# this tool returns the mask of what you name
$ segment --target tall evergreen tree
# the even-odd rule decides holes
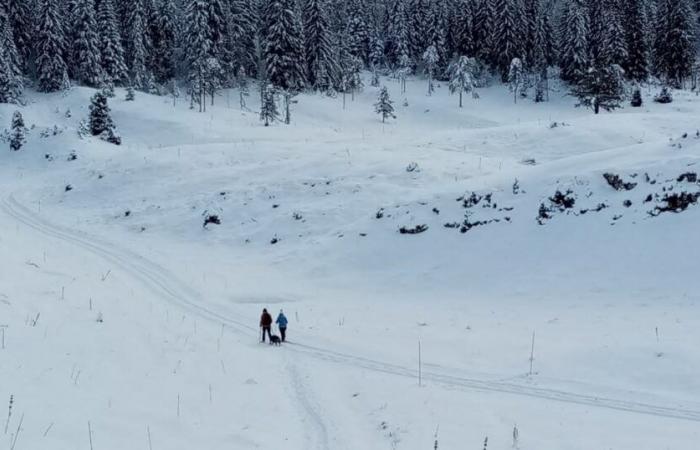
[[[21,66],[27,74],[31,65],[33,35],[32,18],[32,3],[26,0],[7,0],[7,13],[9,17],[15,45],[20,59]]]
[[[382,122],[384,123],[387,118],[396,118],[394,111],[393,103],[390,98],[388,91],[386,87],[382,87],[379,94],[377,103],[375,103],[375,113],[382,115]]]
[[[606,0],[606,6],[603,11],[603,23],[601,41],[598,57],[593,63],[598,63],[602,66],[608,66],[614,64],[622,65],[628,58],[627,46],[622,21],[622,16],[616,0]]]
[[[37,56],[36,63],[39,90],[43,92],[53,92],[66,88],[68,81],[67,67],[63,55],[63,51],[65,47],[64,35],[57,0],[39,0],[39,5],[37,19],[37,29],[35,42],[36,48],[35,52]]]
[[[496,68],[501,75],[503,82],[507,81],[510,66],[513,59],[519,58],[522,52],[521,40],[522,38],[522,26],[520,21],[518,4],[518,0],[496,0],[496,7],[497,15],[494,29],[493,50],[493,58]]]
[[[326,2],[322,0],[305,0],[304,7],[304,26],[305,52],[307,63],[306,72],[308,76],[309,85],[315,89],[325,91],[333,86],[339,70],[333,55],[332,41]]]
[[[187,43],[185,50],[185,62],[191,103],[199,105],[200,112],[206,110],[206,94],[211,91],[209,86],[212,81],[209,61],[211,50],[208,16],[208,6],[205,0],[189,0],[185,20],[186,26],[184,39]]]
[[[472,57],[476,56],[476,52],[477,47],[474,41],[474,0],[459,0],[457,10],[457,14],[453,30],[454,34],[453,38],[455,46],[456,53],[460,55],[464,55]]]
[[[129,72],[130,84],[137,89],[147,90],[148,86],[149,76],[147,68],[147,18],[143,0],[133,0],[131,7],[126,10],[125,26],[124,33],[124,43],[125,59]]]
[[[95,9],[93,0],[79,0],[77,4],[75,13],[76,19],[74,30],[72,34],[75,39],[72,44],[73,60],[75,63],[73,70],[74,77],[79,82],[89,86],[97,86],[101,79],[102,72],[100,64],[100,51],[98,47],[98,41],[97,26],[95,18]]]
[[[407,19],[405,5],[405,0],[393,0],[390,8],[387,12],[385,49],[386,55],[389,65],[395,68],[398,67],[403,56],[410,57],[409,40]]]
[[[264,52],[267,74],[270,82],[277,88],[288,91],[300,91],[305,87],[304,46],[302,35],[302,27],[295,7],[294,0],[270,0],[265,12],[266,30]]]
[[[176,64],[176,36],[178,24],[177,8],[174,0],[163,0],[159,6],[157,16],[155,20],[156,26],[153,32],[154,36],[151,38],[153,47],[153,70],[155,78],[159,83],[164,84],[175,78]]]
[[[448,28],[446,0],[433,0],[431,3],[429,19],[427,33],[428,31],[428,43],[434,47],[438,58],[436,62],[435,73],[440,76],[447,67],[449,57],[448,38],[447,34]]]
[[[689,0],[661,0],[657,15],[659,28],[657,33],[655,53],[656,69],[659,75],[663,77],[667,82],[677,87],[681,87],[685,79],[689,77],[695,60],[696,28],[692,6]]]
[[[562,25],[563,34],[561,37],[560,62],[562,79],[575,83],[579,80],[587,73],[590,66],[590,61],[588,39],[588,27],[587,12],[582,0],[571,0],[566,4],[564,18],[565,22]]]
[[[0,47],[0,103],[19,103],[23,89],[23,85],[21,77],[20,78],[10,62],[10,58],[7,56],[9,48],[5,47]],[[0,33],[9,33],[9,27],[6,23],[1,30],[0,28]]]
[[[408,8],[409,25],[409,39],[411,56],[415,60],[420,60],[426,48],[431,44],[430,40],[431,34],[430,30],[431,26],[430,22],[431,18],[431,4],[430,0],[412,0]]]
[[[492,64],[493,46],[494,30],[496,17],[495,0],[475,0],[475,9],[473,23],[473,38],[475,54],[483,64]]]
[[[348,7],[349,21],[346,28],[345,36],[347,40],[347,46],[350,54],[362,60],[365,64],[369,63],[370,41],[370,36],[368,24],[367,25],[364,9],[366,5],[360,0],[352,0]]]
[[[627,51],[627,57],[622,63],[624,69],[628,78],[635,81],[641,82],[646,80],[649,75],[649,65],[650,51],[648,46],[649,42],[647,30],[649,29],[644,6],[645,0],[627,0],[627,4],[624,11],[625,36]]]
[[[97,12],[97,19],[98,43],[100,54],[100,62],[103,74],[107,82],[112,83],[124,83],[127,79],[127,69],[124,60],[124,52],[122,46],[122,41],[117,26],[117,21],[112,0],[100,0]]]
[[[229,48],[236,65],[239,67],[243,67],[248,75],[253,75],[257,74],[258,68],[257,53],[256,46],[260,46],[257,40],[258,36],[258,9],[256,2],[248,0],[231,0],[231,11],[229,24],[230,28],[229,35]]]

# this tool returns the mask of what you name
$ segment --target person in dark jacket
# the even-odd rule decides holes
[[[277,324],[280,331],[281,337],[282,342],[285,342],[286,338],[286,333],[288,322],[288,321],[282,310],[280,310],[279,314],[276,320],[276,324]]]
[[[265,343],[265,335],[267,332],[268,338],[272,339],[271,331],[271,327],[273,322],[272,316],[268,313],[267,309],[263,309],[263,311],[260,320],[260,326],[262,330],[262,342]]]

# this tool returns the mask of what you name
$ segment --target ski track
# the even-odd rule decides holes
[[[132,251],[118,247],[106,241],[50,223],[25,207],[11,195],[1,201],[0,210],[20,223],[44,235],[79,247],[117,266],[161,298],[190,312],[218,324],[225,324],[244,336],[256,339],[258,332],[256,328],[207,308],[197,292],[185,284],[165,268]],[[503,393],[561,402],[675,419],[700,422],[700,410],[638,402],[606,397],[511,383],[463,377],[428,371],[423,373],[423,379],[448,387],[470,390]],[[303,344],[290,344],[288,348],[290,352],[324,361],[396,376],[416,378],[416,370],[406,367]],[[328,448],[327,428],[312,405],[302,404],[318,435],[321,449]],[[295,390],[305,392],[303,384],[297,373],[293,382]]]
[[[310,390],[294,364],[290,362],[287,365],[287,373],[296,398],[296,402],[302,409],[305,424],[309,425],[314,429],[315,439],[309,436],[306,438],[311,442],[307,444],[306,448],[316,450],[330,450],[328,429],[323,419],[324,415],[320,412],[318,407],[313,401],[313,397]]]

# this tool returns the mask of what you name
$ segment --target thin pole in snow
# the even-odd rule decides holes
[[[93,450],[92,433],[90,420],[89,422],[88,420],[89,441],[90,445],[90,449]]]
[[[533,373],[534,350],[535,348],[535,331],[533,331],[532,338],[531,351],[530,360],[529,358],[530,364],[529,375],[532,375]]]
[[[418,373],[419,387],[422,386],[422,361],[421,342],[419,339],[418,344]]]

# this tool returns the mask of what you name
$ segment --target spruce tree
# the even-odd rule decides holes
[[[453,38],[455,45],[455,50],[458,54],[473,57],[477,55],[476,46],[474,40],[474,0],[459,0],[458,5]]]
[[[451,63],[448,69],[449,83],[450,93],[459,93],[459,107],[463,108],[463,93],[468,92],[473,92],[475,87],[475,71],[476,63],[475,59],[464,56],[460,56],[457,60]]]
[[[205,0],[189,0],[185,20],[186,26],[184,38],[188,44],[185,48],[185,62],[191,103],[199,105],[200,113],[206,109],[206,94],[210,91],[209,85],[212,81],[209,62],[211,50],[210,34],[208,28],[208,8]]]
[[[175,0],[163,0],[160,4],[157,15],[155,19],[156,26],[152,33],[153,57],[153,71],[155,78],[158,83],[165,84],[175,78],[176,64],[176,37],[178,25],[177,11]]]
[[[394,111],[393,103],[390,98],[388,91],[386,87],[382,87],[379,94],[377,103],[375,103],[375,113],[382,115],[382,123],[384,123],[387,118],[396,118]]]
[[[497,12],[496,12],[494,0],[475,0],[475,7],[473,23],[473,38],[475,54],[482,63],[489,65],[495,64],[492,59],[494,40],[494,30]]]
[[[518,5],[518,0],[496,0],[496,9],[497,13],[494,31],[493,50],[493,58],[496,68],[501,75],[503,82],[507,81],[510,66],[513,59],[521,57],[522,51],[521,41],[522,37],[522,30],[520,21]]]
[[[100,62],[105,79],[110,83],[123,83],[128,79],[127,74],[127,69],[124,60],[124,53],[120,34],[117,27],[118,25],[113,4],[113,0],[100,0],[97,12],[97,29],[99,38],[98,43],[100,54]]]
[[[121,139],[116,133],[114,125],[110,115],[107,98],[103,93],[97,92],[92,98],[90,107],[89,126],[89,130],[93,136],[97,136],[106,141],[117,145],[121,145]]]
[[[10,146],[11,150],[16,151],[20,150],[22,146],[26,143],[26,132],[27,130],[25,126],[24,120],[20,111],[15,111],[13,115],[11,126],[10,142]]]
[[[297,92],[305,88],[304,46],[302,35],[302,27],[295,6],[295,0],[270,0],[265,13],[266,28],[265,33],[264,54],[268,79],[275,87],[286,91]]]
[[[387,15],[385,50],[389,65],[394,68],[398,68],[403,57],[410,57],[408,29],[405,5],[405,0],[394,0]]]
[[[525,74],[523,64],[521,58],[514,58],[511,63],[509,68],[509,72],[507,78],[509,85],[510,90],[513,92],[514,98],[514,103],[517,103],[517,99],[525,83]]]
[[[590,66],[590,62],[588,40],[588,21],[585,7],[582,0],[571,0],[567,3],[564,16],[563,31],[560,53],[561,76],[564,80],[572,83],[576,83],[586,75]]]
[[[258,9],[255,2],[248,0],[231,0],[230,28],[229,39],[229,47],[236,65],[244,67],[247,74],[252,76],[257,74],[258,69],[256,48],[258,32]]]
[[[371,44],[369,29],[365,16],[364,3],[359,0],[352,0],[348,7],[349,21],[345,32],[345,36],[347,40],[348,51],[354,56],[361,59],[365,65],[369,63],[370,44]]]
[[[32,8],[33,4],[25,0],[9,0],[7,3],[7,13],[9,17],[13,38],[19,57],[21,67],[27,75],[32,65],[31,59],[33,51],[32,46],[34,31],[32,20]]]
[[[0,103],[19,103],[22,93],[22,85],[21,81],[12,69],[5,55],[7,53],[0,47]]]
[[[78,0],[75,13],[75,27],[72,35],[74,39],[72,46],[73,57],[72,60],[75,64],[73,71],[74,76],[79,82],[89,86],[97,86],[101,79],[102,72],[100,64],[100,52],[98,46],[98,41],[97,26],[95,18],[95,9],[93,0]]]
[[[682,87],[684,80],[689,77],[695,60],[696,26],[691,4],[689,0],[661,0],[657,16],[659,24],[657,35],[655,52],[656,68],[658,74],[675,87]]]
[[[262,93],[262,98],[263,100],[261,106],[260,118],[264,123],[265,128],[278,119],[279,115],[276,100],[276,88],[272,85],[266,85]]]
[[[434,47],[437,58],[435,62],[434,75],[440,76],[446,68],[449,54],[447,32],[449,28],[447,19],[446,4],[445,0],[433,0],[431,3],[428,27],[428,43]]]
[[[420,60],[426,48],[430,45],[431,29],[430,21],[431,17],[431,4],[430,0],[413,0],[408,7],[409,27],[409,39],[411,56],[415,60]]]
[[[606,7],[603,11],[603,26],[601,32],[601,46],[599,52],[598,59],[594,59],[594,63],[604,66],[615,64],[622,65],[627,60],[628,54],[621,13],[617,7],[617,3],[613,0],[607,0]]]
[[[22,67],[22,60],[15,44],[11,18],[1,2],[0,5],[0,49],[3,53],[10,70],[14,75],[14,77],[21,78],[23,74]]]
[[[124,37],[124,42],[125,60],[129,71],[130,83],[134,88],[147,91],[149,76],[147,69],[147,34],[146,30],[147,22],[144,0],[133,0],[132,4],[126,11]]]
[[[623,99],[624,91],[624,79],[623,71],[619,65],[612,65],[600,67],[594,66],[589,68],[583,75],[571,91],[579,100],[578,106],[584,106],[592,108],[595,114],[599,113],[601,109],[610,111],[620,107]]]
[[[35,43],[36,47],[35,52],[37,56],[36,63],[39,90],[43,92],[54,92],[65,88],[68,77],[66,64],[63,58],[63,52],[65,45],[64,36],[57,0],[39,0],[36,37]]]
[[[434,88],[433,80],[435,75],[435,71],[438,65],[439,60],[439,56],[437,51],[435,45],[431,44],[422,55],[422,59],[424,66],[425,73],[427,77],[428,81],[428,95],[432,95]]]
[[[327,12],[327,6],[325,0],[305,0],[304,7],[304,26],[305,52],[307,63],[306,71],[309,85],[315,89],[324,92],[332,87],[337,76],[339,69],[334,59],[329,20]]]
[[[646,81],[649,76],[649,60],[650,56],[649,41],[647,34],[649,28],[644,6],[645,0],[628,0],[624,12],[625,35],[627,51],[627,57],[622,63],[627,77],[632,80],[639,82]]]

